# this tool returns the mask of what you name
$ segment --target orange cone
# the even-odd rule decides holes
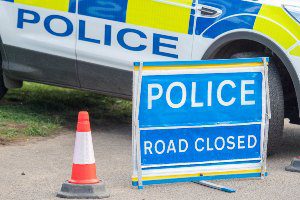
[[[101,182],[97,177],[96,172],[96,167],[92,140],[89,116],[88,112],[80,112],[78,116],[78,121],[77,128],[75,145],[74,152],[72,172],[72,176],[68,183],[77,184],[95,184]]]
[[[77,127],[75,144],[73,160],[72,173],[71,179],[62,185],[61,191],[57,195],[58,197],[67,198],[98,198],[96,199],[108,197],[110,196],[106,192],[104,183],[97,178],[96,172],[96,168],[94,152],[91,131],[90,125],[89,116],[88,112],[83,111],[79,113]]]

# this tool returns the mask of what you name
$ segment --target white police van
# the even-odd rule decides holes
[[[6,93],[7,89],[21,87],[24,80],[68,87],[85,89],[127,98],[131,96],[132,78],[132,63],[136,61],[191,60],[267,56],[271,58],[270,69],[270,79],[272,111],[272,117],[270,131],[270,149],[279,142],[282,135],[284,117],[289,118],[291,122],[299,124],[300,84],[299,76],[300,72],[300,2],[295,0],[144,0],[6,0],[0,0],[0,37],[1,61],[0,98]]]

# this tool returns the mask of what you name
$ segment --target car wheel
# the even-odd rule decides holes
[[[284,119],[284,100],[283,89],[279,72],[278,71],[276,64],[272,58],[270,59],[269,68],[269,84],[271,111],[271,119],[269,125],[269,134],[268,149],[268,153],[269,155],[275,153],[277,148],[281,143],[283,135]],[[243,52],[241,53],[237,53],[231,56],[231,58],[248,58],[259,57],[264,56],[264,55],[257,52]]]

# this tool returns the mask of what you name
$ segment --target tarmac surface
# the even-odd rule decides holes
[[[191,183],[185,183],[156,186],[147,186],[143,191],[139,191],[131,186],[130,178],[132,169],[131,152],[131,126],[106,126],[106,128],[96,128],[93,132],[93,136],[98,175],[104,181],[111,196],[109,199],[147,200],[168,199],[220,199],[224,200],[241,199],[300,199],[300,173],[291,173],[284,170],[285,166],[289,165],[291,160],[295,156],[300,155],[300,126],[294,125],[286,124],[285,131],[285,136],[282,147],[279,149],[279,153],[273,156],[268,159],[269,175],[265,180],[240,180],[222,181],[214,182],[236,189],[237,193],[229,194],[211,189]],[[0,146],[0,200],[11,200],[15,199],[20,200],[40,200],[57,199],[56,194],[64,181],[70,178],[73,152],[74,138],[75,134],[71,131],[67,131],[55,137],[41,140],[31,140],[21,143],[5,146]]]

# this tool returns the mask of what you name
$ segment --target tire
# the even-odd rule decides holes
[[[283,89],[281,80],[276,63],[275,64],[271,57],[270,61],[268,73],[269,71],[269,84],[271,111],[271,118],[269,126],[269,132],[268,151],[268,155],[274,154],[280,145],[282,141],[284,124],[284,100]],[[231,56],[231,58],[248,58],[259,57],[264,56],[263,53],[253,52],[243,52],[241,53],[237,53]]]
[[[7,91],[7,89],[4,84],[3,77],[1,70],[0,68],[0,100],[3,98]]]

